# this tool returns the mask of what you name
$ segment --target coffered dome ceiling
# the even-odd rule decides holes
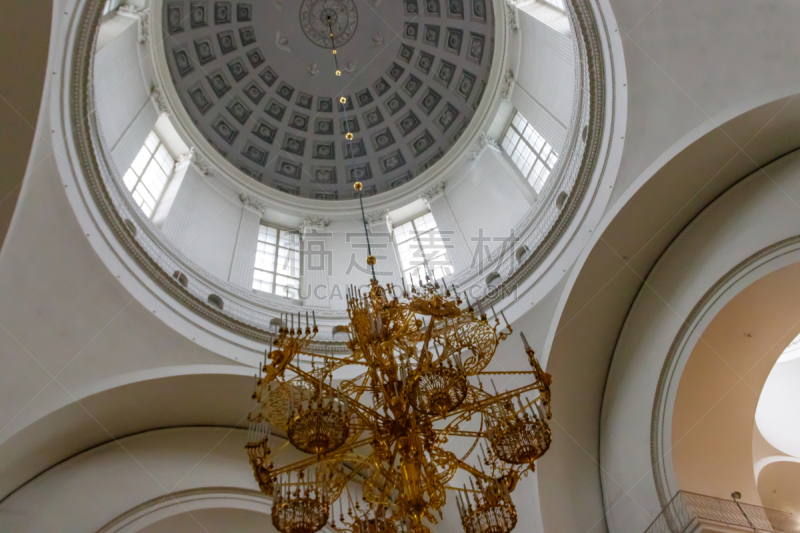
[[[317,199],[353,199],[353,181],[363,181],[366,196],[388,191],[414,178],[438,161],[463,133],[483,97],[491,65],[495,30],[490,0],[254,0],[250,2],[180,0],[164,3],[165,48],[171,76],[183,104],[199,131],[230,163],[252,178],[290,194]],[[327,19],[330,14],[342,77],[336,77]],[[348,129],[355,135],[350,143],[344,137]],[[339,103],[340,96],[348,98],[345,106]]]

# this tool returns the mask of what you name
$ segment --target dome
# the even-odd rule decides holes
[[[197,3],[186,0],[163,2],[164,48],[171,78],[183,107],[203,138],[237,170],[268,186],[299,197],[323,200],[354,199],[353,182],[363,181],[365,197],[389,191],[419,176],[441,159],[463,134],[481,102],[492,66],[494,31],[491,0],[419,0],[360,2],[353,0],[323,0]]]

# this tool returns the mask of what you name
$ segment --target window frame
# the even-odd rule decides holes
[[[447,265],[438,265],[432,268],[428,267],[428,260],[422,238],[434,231],[438,231],[441,239],[440,229],[431,211],[427,212],[407,220],[401,224],[394,225],[392,233],[392,237],[395,247],[401,272],[401,277],[411,283],[417,283],[411,276],[412,273],[419,273],[420,267],[425,272],[435,276],[437,268],[443,271],[438,278],[450,276],[455,274],[455,268],[445,246],[443,253],[447,260]],[[412,241],[416,241],[416,245],[422,256],[422,263],[405,268],[403,262],[403,255],[400,248],[404,244]],[[417,228],[417,222],[430,214],[434,225],[421,233]],[[410,224],[413,231],[410,237],[402,241],[400,241],[397,235],[398,228]],[[451,269],[451,273],[445,273],[444,269],[448,267]]]
[[[500,144],[503,152],[538,195],[544,187],[558,162],[560,156],[535,128],[519,111],[516,109],[504,133]],[[519,151],[520,158],[524,157],[529,166],[527,170],[514,158]],[[510,132],[517,136],[513,143],[513,148],[509,152],[507,141],[511,144]],[[534,141],[526,137],[526,129],[530,127]],[[522,143],[528,151],[517,150]],[[514,122],[518,121],[525,123],[521,128]],[[547,171],[544,179],[540,178],[543,170]],[[542,168],[537,171],[537,164],[541,164]],[[541,141],[538,149],[535,147]],[[546,157],[541,156],[546,152]]]
[[[126,172],[122,178],[123,183],[129,192],[134,202],[142,211],[148,219],[152,219],[159,207],[170,182],[174,175],[177,164],[177,162],[170,152],[165,143],[155,130],[151,130],[142,146]],[[165,175],[164,181],[158,194],[155,196],[146,183],[145,178],[154,162]],[[143,200],[142,204],[138,201],[135,195],[140,186],[144,187],[149,196],[153,197],[153,205],[149,214],[142,205],[145,199],[141,192],[138,193]],[[162,146],[172,163],[169,173],[165,170],[161,162],[156,156]],[[141,175],[135,171],[134,165],[144,151],[148,151],[148,158],[141,171]],[[158,141],[154,149],[150,150],[147,145],[152,136]],[[132,173],[136,178],[135,182],[131,187],[126,179]]]
[[[290,297],[295,300],[299,299],[301,286],[304,257],[302,243],[302,236],[299,231],[285,229],[260,222],[257,239],[257,249],[254,258],[254,268],[251,289],[281,297]],[[278,266],[281,259],[280,250],[292,251],[297,253],[297,277],[280,273]],[[275,251],[272,266],[272,271],[261,268],[259,259],[261,252],[258,248],[259,244],[274,247]],[[293,288],[286,285],[279,285],[278,280],[279,276],[297,281],[296,296],[285,294],[278,294],[278,288]],[[297,236],[297,248],[294,249],[281,245],[282,238],[285,234]],[[269,236],[269,230],[275,230],[275,240],[274,244],[266,240],[262,240],[262,228],[266,229],[265,233]],[[257,272],[263,272],[272,276],[272,281],[268,282],[257,278]],[[261,284],[270,283],[272,288],[268,291],[261,288]],[[260,287],[255,287],[257,282]]]

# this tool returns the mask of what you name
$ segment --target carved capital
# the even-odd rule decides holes
[[[389,223],[388,217],[389,215],[389,209],[368,213],[364,216],[368,225],[372,225],[384,223]]]
[[[195,156],[195,148],[191,147],[189,151],[180,156],[177,162],[177,167],[192,162]]]
[[[205,175],[209,175],[210,171],[210,166],[209,164],[196,148],[192,147],[190,151],[191,155],[191,160],[194,164],[197,169]]]
[[[443,195],[445,190],[445,182],[438,182],[433,186],[419,195],[427,204]]]
[[[312,230],[319,232],[325,227],[329,225],[330,221],[328,218],[314,216],[304,215],[303,214],[299,229],[302,235]]]
[[[251,210],[262,214],[266,208],[266,204],[262,201],[255,197],[245,193],[241,193],[239,197],[242,202],[244,207]]]
[[[503,76],[503,78],[500,83],[499,92],[500,97],[505,100],[510,100],[515,84],[514,72],[510,69],[508,69]]]
[[[129,18],[133,18],[138,20],[138,42],[143,43],[147,42],[149,35],[149,22],[150,8],[142,8],[128,4],[124,4],[119,7],[117,11],[118,14]]]
[[[470,150],[469,160],[473,161],[479,158],[486,148],[490,146],[494,148],[500,148],[496,140],[490,137],[483,131],[478,137],[475,142],[473,146]]]
[[[151,89],[150,96],[160,115],[171,115],[171,109],[168,102],[166,97],[162,89],[158,86],[154,85]]]

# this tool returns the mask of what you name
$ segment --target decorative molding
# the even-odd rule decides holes
[[[151,88],[150,96],[156,108],[160,115],[171,115],[172,113],[169,103],[164,93],[160,87],[154,84]]]
[[[515,80],[513,71],[511,69],[507,69],[501,81],[499,92],[499,96],[504,100],[510,101],[511,97],[515,84]]]
[[[428,189],[420,193],[419,197],[427,203],[429,203],[434,200],[443,195],[445,191],[445,182],[438,182]]]
[[[483,131],[478,137],[470,151],[469,158],[470,161],[475,161],[481,156],[487,147],[491,146],[496,149],[500,149],[498,142],[494,139],[490,137]]]
[[[177,162],[176,161],[176,166],[180,166],[186,164],[188,164],[192,162],[195,156],[196,152],[194,147],[190,147],[189,151],[180,156]]]
[[[289,39],[281,34],[280,29],[276,33],[276,37],[275,41],[276,47],[280,50],[289,53],[293,53],[289,45]]]
[[[364,216],[368,225],[372,225],[377,224],[389,222],[388,218],[389,216],[389,209],[369,213]]]
[[[511,30],[515,32],[519,30],[518,16],[517,9],[517,0],[506,0],[505,4],[506,8],[506,19],[509,26]]]
[[[239,195],[239,197],[242,202],[244,207],[253,211],[263,214],[267,206],[262,200],[244,192]]]
[[[128,18],[132,18],[138,20],[138,43],[146,43],[149,37],[149,22],[150,8],[142,8],[128,4],[124,4],[118,8],[117,13]]]
[[[302,220],[299,226],[299,230],[303,235],[307,232],[313,230],[318,232],[330,224],[330,220],[327,218],[310,215],[303,215]]]
[[[311,77],[315,77],[319,75],[320,71],[319,67],[318,67],[317,63],[311,63],[307,68],[308,72]]]
[[[205,175],[210,175],[210,167],[209,163],[205,160],[201,153],[193,146],[189,152],[193,155],[191,160],[200,172]]]
[[[376,32],[372,37],[373,47],[378,47],[382,46],[384,42],[384,38],[380,31],[376,31]]]

